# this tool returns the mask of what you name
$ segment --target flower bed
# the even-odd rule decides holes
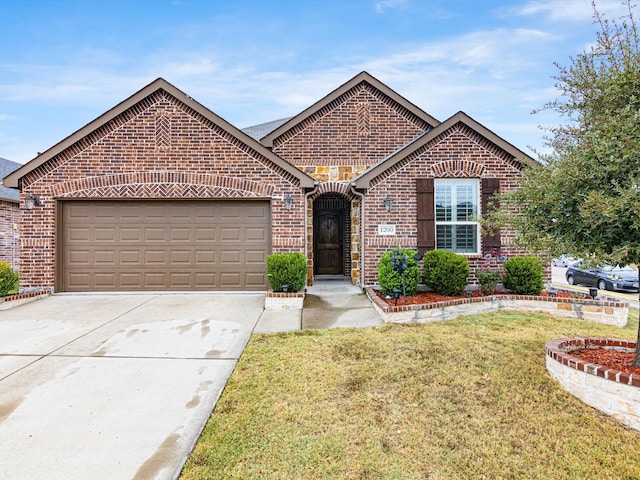
[[[567,391],[580,399],[587,404],[615,418],[622,423],[640,431],[640,384],[640,375],[636,373],[631,373],[590,362],[572,354],[583,349],[603,349],[620,352],[631,353],[635,350],[636,343],[628,340],[593,338],[572,338],[554,340],[547,343],[546,348],[546,366],[551,376]]]
[[[453,319],[466,315],[493,312],[503,310],[521,310],[547,313],[570,318],[578,318],[619,327],[624,327],[627,322],[629,303],[609,298],[598,298],[594,300],[589,298],[577,298],[570,293],[565,292],[554,297],[547,295],[534,296],[516,295],[505,293],[483,296],[475,293],[470,299],[465,296],[447,297],[427,303],[409,303],[414,301],[407,297],[408,303],[404,304],[404,298],[399,298],[397,306],[386,301],[374,289],[368,288],[367,293],[374,306],[386,323],[426,323]]]

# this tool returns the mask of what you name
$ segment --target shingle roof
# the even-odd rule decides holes
[[[285,123],[293,117],[289,117],[280,119],[257,125],[247,127],[242,129],[242,131],[251,137],[258,141]]]
[[[14,171],[23,165],[0,157],[0,180]],[[6,187],[0,184],[0,200],[10,201],[14,201],[19,203],[20,194],[18,189]]]

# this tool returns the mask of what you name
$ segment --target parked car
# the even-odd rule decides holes
[[[567,267],[573,263],[575,263],[575,261],[574,257],[564,255],[560,255],[559,257],[552,260],[552,265],[554,266]]]
[[[567,282],[571,285],[580,284],[591,286],[595,286],[601,290],[614,290],[629,292],[638,292],[639,288],[638,269],[628,266],[620,267],[605,266],[592,268],[583,268],[579,262],[568,267],[565,274]]]

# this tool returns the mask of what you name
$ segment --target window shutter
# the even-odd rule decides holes
[[[430,178],[417,178],[417,246],[419,254],[426,251],[435,249],[435,219],[434,196],[434,179]]]
[[[500,179],[496,178],[483,178],[481,182],[482,194],[482,215],[485,215],[498,206],[498,200],[493,198],[495,194],[500,192]],[[500,233],[500,229],[496,228],[491,234],[483,234],[482,239],[482,244],[483,252],[487,253],[493,250],[500,250],[501,246]],[[488,205],[493,200],[494,206],[493,208]]]

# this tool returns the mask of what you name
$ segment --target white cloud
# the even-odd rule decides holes
[[[531,15],[542,14],[552,21],[560,21],[583,22],[592,18],[593,14],[592,4],[590,0],[531,0],[521,7],[516,9],[517,14],[522,15]],[[621,4],[621,0],[597,0],[596,5],[598,11],[606,15],[607,18],[613,19],[619,17],[627,12],[626,7]]]
[[[375,10],[377,13],[381,13],[389,9],[393,9],[397,8],[406,4],[408,0],[377,0],[375,3]]]

